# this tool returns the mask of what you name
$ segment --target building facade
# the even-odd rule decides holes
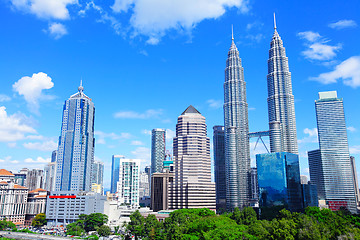
[[[205,117],[201,115],[199,111],[192,106],[189,106],[178,118],[176,129],[176,136],[173,141],[174,177],[174,181],[173,181],[170,193],[170,209],[195,208],[207,208],[215,210],[216,206],[215,184],[211,180],[211,168],[210,145],[210,140],[207,136]]]
[[[51,162],[47,164],[44,169],[44,178],[45,180],[44,185],[44,189],[48,191],[54,191],[55,189],[56,171],[56,162]]]
[[[250,180],[249,179],[250,185],[250,206],[256,207],[257,205],[258,207],[259,195],[258,179],[257,172],[257,168],[251,168],[250,175],[249,174]]]
[[[43,189],[39,188],[28,192],[27,205],[26,215],[25,220],[25,224],[26,226],[30,226],[32,222],[36,215],[40,213],[44,213],[45,215],[46,207],[46,201],[48,193],[49,192]]]
[[[136,159],[120,159],[119,176],[119,180],[117,184],[117,189],[118,199],[119,203],[130,205],[134,207],[139,206],[139,194],[140,172],[140,160]]]
[[[225,160],[226,182],[226,200],[227,209],[231,210],[237,207],[241,209],[249,204],[249,187],[248,176],[250,169],[250,159],[249,140],[248,135],[249,131],[248,118],[248,104],[246,98],[246,83],[244,79],[244,72],[238,50],[234,42],[234,38],[232,36],[232,42],[228,53],[228,57],[226,61],[224,91],[224,120],[225,142]]]
[[[152,132],[151,156],[151,174],[152,174],[156,172],[162,172],[163,166],[163,161],[165,160],[166,148],[166,133],[165,129],[153,129]]]
[[[90,98],[84,94],[81,83],[78,92],[65,101],[63,109],[61,132],[59,140],[57,155],[57,167],[55,189],[58,191],[91,191],[91,172],[94,159],[94,147],[95,143],[94,134],[94,125],[95,109],[94,104]]]
[[[174,178],[174,173],[170,173],[169,171],[164,171],[166,172],[158,173],[154,173],[152,176],[151,185],[152,183],[151,190],[151,209],[155,212],[157,212],[161,210],[168,210],[169,208],[169,198],[170,188]]]
[[[301,211],[303,208],[303,203],[301,189],[299,163],[298,155],[296,154],[281,152],[283,153],[275,153],[257,154],[256,159],[259,191],[259,203],[260,207],[284,206],[292,211]]]
[[[287,152],[297,154],[298,152],[296,124],[294,101],[294,97],[292,91],[292,87],[291,74],[289,70],[288,57],[287,59],[285,49],[283,46],[283,42],[277,31],[275,19],[275,14],[274,16],[274,33],[270,45],[268,64],[268,73],[267,77],[268,91],[268,100],[267,98],[268,106],[269,123],[270,141],[270,148],[271,152]]]
[[[99,161],[94,161],[92,168],[92,187],[93,189],[93,184],[100,185],[101,190],[100,191],[101,194],[105,194],[103,192],[103,183],[104,167],[104,163],[103,163]]]
[[[225,137],[224,126],[213,126],[213,138],[214,160],[214,168],[216,188],[216,206],[217,212],[226,211],[226,182],[225,159]]]
[[[121,155],[113,155],[112,157],[112,161],[111,178],[111,188],[110,192],[113,193],[115,193],[117,190],[117,183],[119,180],[119,173],[120,163],[120,159],[125,159],[125,157]]]
[[[47,198],[46,210],[47,226],[65,226],[78,220],[80,214],[104,213],[104,205],[106,200],[106,196],[105,196],[91,192],[86,193],[82,192],[66,191],[53,191]]]
[[[359,207],[360,203],[360,201],[359,197],[360,197],[358,181],[356,168],[356,164],[355,157],[351,156],[350,157],[352,173],[354,184],[355,193],[357,206]]]
[[[343,100],[337,97],[337,91],[332,91],[328,92],[319,92],[319,99],[315,101],[317,124],[319,143],[319,150],[312,151],[308,152],[309,159],[310,179],[317,187],[319,199],[325,200],[330,209],[337,210],[341,207],[347,207],[351,212],[355,213],[357,204],[355,191],[353,174],[351,164],[348,145],[347,132],[344,111]]]
[[[15,183],[15,175],[8,171],[4,169],[0,169],[0,220],[4,220],[11,221],[15,224],[19,226],[24,226],[25,222],[25,217],[27,206],[28,189]]]
[[[27,172],[27,178],[26,176],[27,182],[27,187],[29,190],[30,191],[40,188],[44,188],[44,179],[45,181],[44,175],[44,171],[39,169],[32,169]]]

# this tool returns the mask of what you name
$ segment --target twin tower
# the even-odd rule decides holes
[[[225,142],[225,161],[226,183],[226,203],[227,209],[242,208],[248,205],[250,191],[249,186],[250,159],[249,138],[248,109],[248,104],[246,98],[246,83],[244,79],[244,72],[236,45],[232,34],[232,41],[226,62],[224,90],[224,120]],[[274,32],[270,46],[268,64],[268,73],[267,77],[268,93],[267,101],[268,105],[270,148],[271,152],[287,152],[297,154],[298,152],[294,103],[294,98],[292,91],[291,74],[289,70],[288,61],[282,41],[277,31],[276,27],[275,14],[274,17]]]

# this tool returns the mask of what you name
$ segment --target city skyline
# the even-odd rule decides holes
[[[171,138],[174,134],[176,119],[179,112],[191,103],[207,118],[208,136],[212,139],[211,128],[215,125],[222,125],[223,71],[231,35],[230,26],[234,23],[234,36],[243,62],[249,108],[249,132],[268,130],[266,96],[267,55],[272,33],[272,14],[276,11],[279,33],[284,41],[292,75],[301,167],[302,174],[308,175],[306,151],[316,149],[316,120],[313,105],[319,91],[337,90],[344,100],[349,139],[350,154],[354,154],[358,162],[360,149],[358,101],[357,96],[359,91],[357,72],[343,75],[333,71],[349,65],[356,67],[359,61],[358,28],[360,21],[355,9],[359,9],[359,3],[351,2],[346,6],[333,2],[327,9],[322,9],[321,1],[301,6],[291,3],[271,3],[249,1],[248,13],[238,12],[243,4],[226,6],[219,18],[208,16],[209,20],[199,20],[185,33],[172,28],[164,33],[156,46],[145,42],[149,40],[142,32],[135,38],[117,36],[109,24],[94,21],[100,17],[93,11],[89,11],[86,16],[78,17],[77,13],[87,5],[80,1],[82,7],[75,10],[65,4],[69,17],[67,21],[48,15],[40,16],[33,12],[15,8],[8,2],[1,4],[3,37],[0,42],[3,53],[0,57],[0,77],[2,84],[0,112],[3,125],[0,147],[0,162],[3,168],[16,171],[24,167],[42,169],[51,157],[51,152],[56,149],[63,103],[78,85],[82,77],[88,95],[92,97],[96,105],[95,128],[95,158],[105,163],[105,172],[110,172],[112,155],[120,154],[130,158],[142,159],[142,167],[150,163],[151,137],[148,132],[155,128],[167,129],[167,146],[171,146]],[[54,23],[62,23],[69,33],[54,39],[49,28]],[[26,81],[39,80],[40,86],[32,91],[28,91]],[[105,175],[105,189],[110,185],[110,174]],[[254,160],[254,140],[250,148]],[[185,89],[188,93],[184,96],[177,94]],[[327,71],[333,73],[316,78]],[[257,153],[265,151],[258,146]],[[109,6],[101,6],[109,12]],[[11,21],[10,28],[4,24]],[[103,39],[97,37],[99,32]]]

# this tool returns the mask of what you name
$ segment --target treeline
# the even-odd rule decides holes
[[[226,213],[222,215],[217,215],[212,211],[208,209],[185,209],[177,210],[171,213],[169,218],[166,218],[164,222],[158,222],[153,214],[145,218],[137,211],[130,216],[131,221],[127,224],[126,228],[125,239],[129,239],[133,236],[137,239],[187,239],[191,240],[204,239],[287,239],[311,240],[334,239],[360,239],[360,215],[355,215],[346,210],[334,212],[328,209],[321,210],[316,207],[310,207],[306,208],[304,213],[291,212],[287,210],[283,209],[277,212],[274,216],[266,215],[266,219],[258,219],[256,212],[250,206],[240,211],[236,208],[233,213]]]

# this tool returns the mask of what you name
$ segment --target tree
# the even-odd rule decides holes
[[[111,234],[111,230],[109,226],[103,225],[99,227],[97,231],[100,236],[106,237],[110,235]]]
[[[35,217],[32,221],[31,226],[36,227],[34,228],[38,228],[44,226],[47,222],[45,213],[40,213],[35,216]]]
[[[144,222],[145,224],[145,220],[138,210],[137,210],[129,216],[131,221],[130,221],[127,226],[127,230],[131,233],[130,234],[134,235],[135,239],[138,239],[146,236]]]
[[[80,236],[85,233],[85,231],[82,227],[77,224],[77,222],[73,222],[75,223],[71,223],[66,226],[66,232],[69,236],[70,235]]]
[[[106,223],[107,223],[108,219],[108,216],[104,214],[100,213],[93,213],[91,214],[90,214],[85,217],[80,214],[79,219],[81,215],[81,218],[80,220],[81,222],[83,218],[85,218],[84,223],[84,228],[86,232],[93,231],[95,231],[100,227]]]
[[[16,230],[16,226],[13,222],[9,221],[6,221],[6,219],[2,220],[0,220],[0,230],[6,230],[10,229],[12,230]]]

